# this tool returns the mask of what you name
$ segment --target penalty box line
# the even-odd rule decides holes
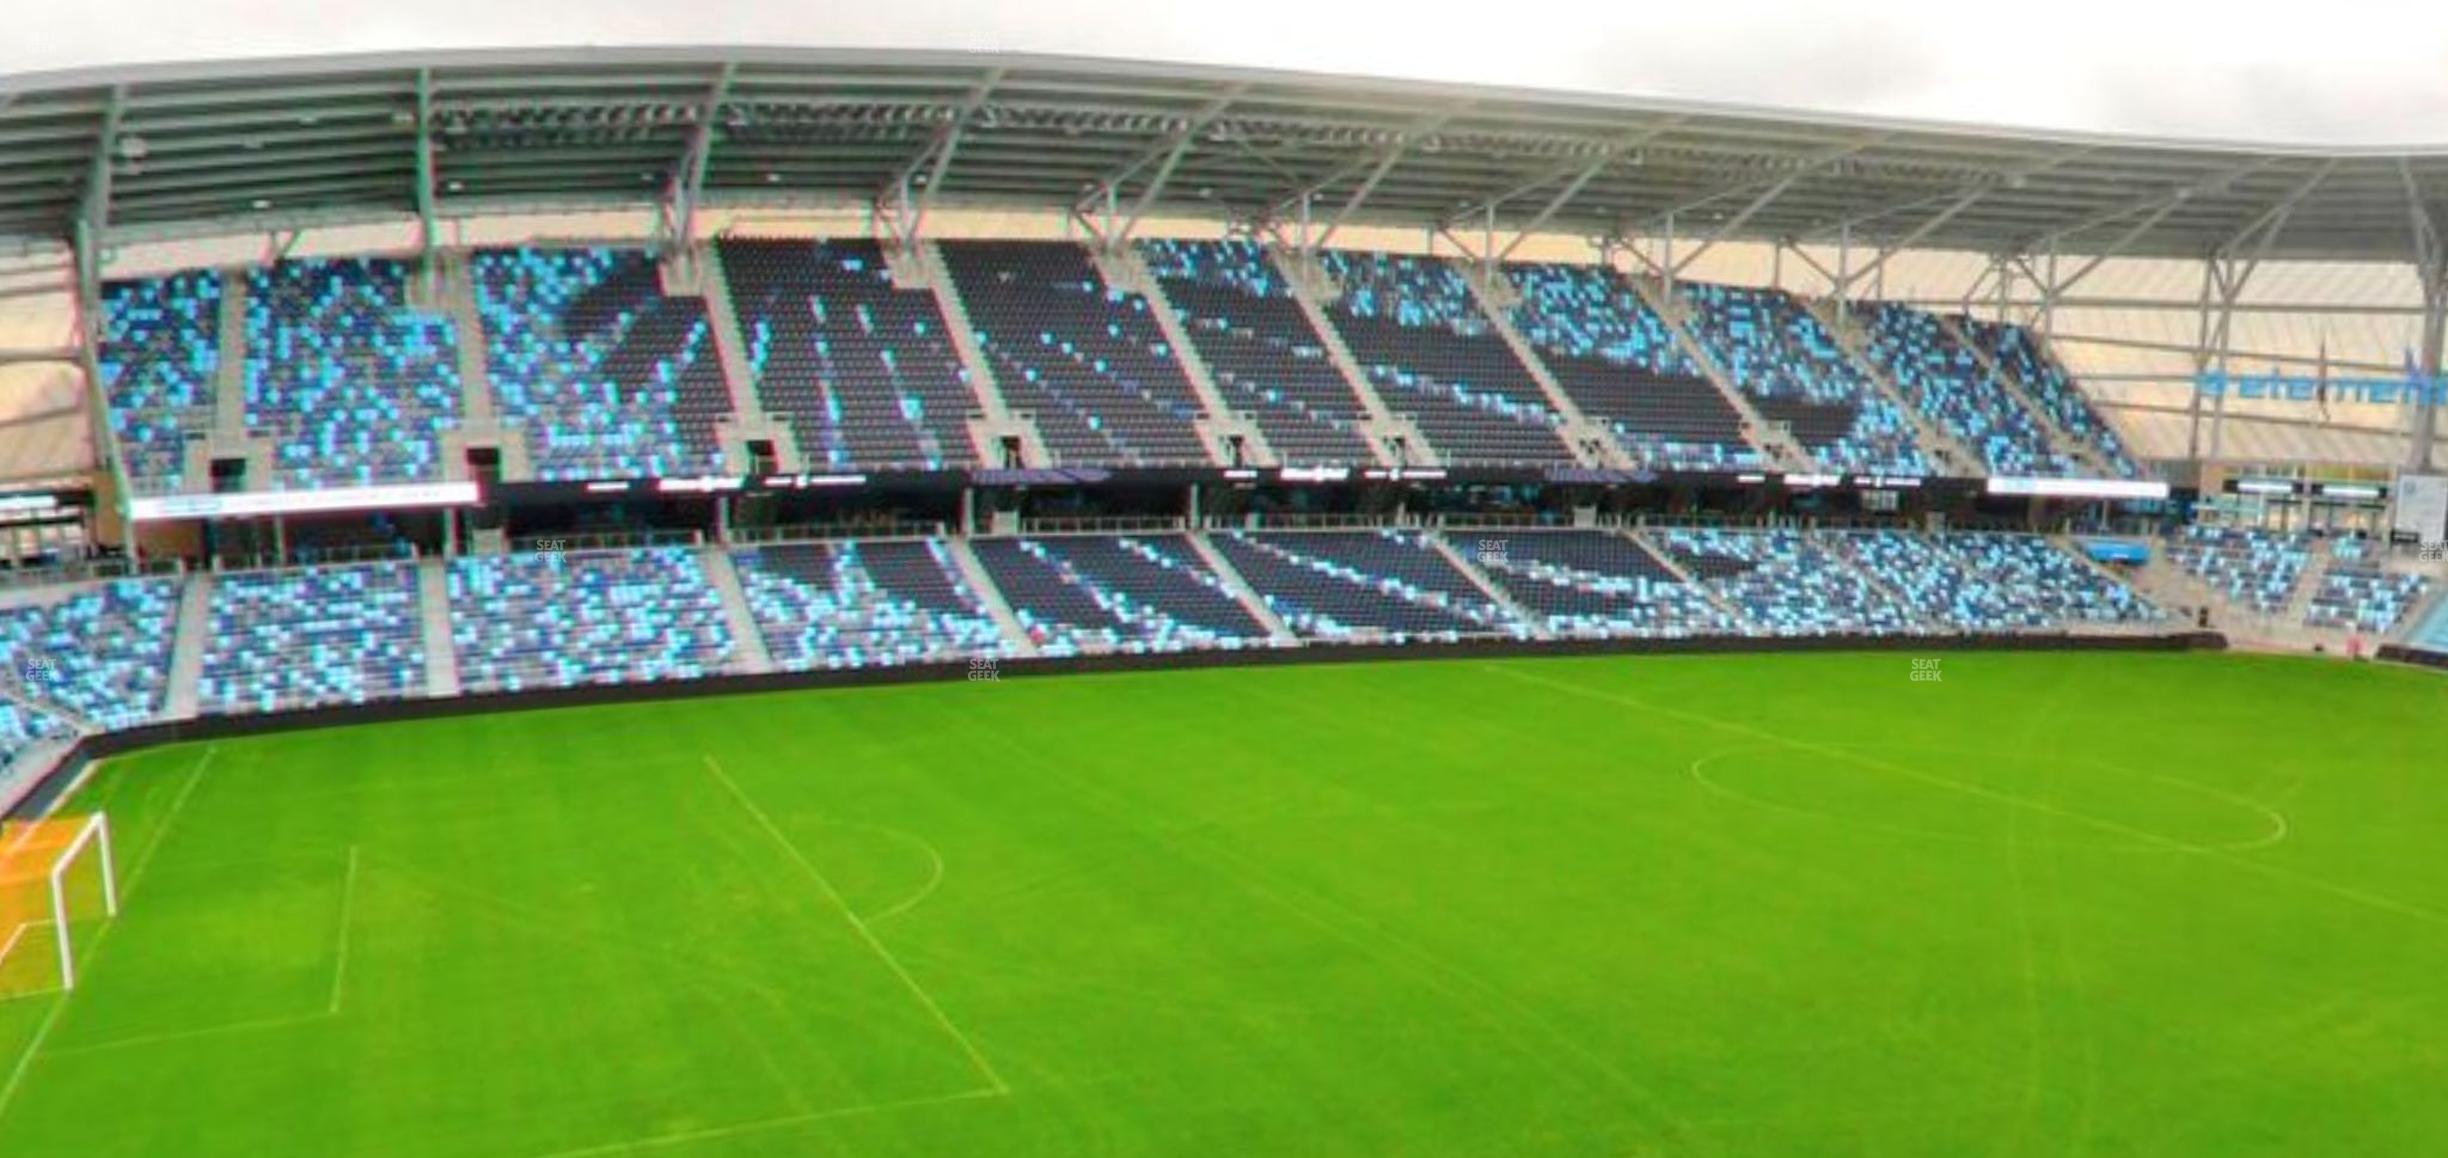
[[[975,1043],[951,1018],[854,910],[822,870],[780,829],[770,816],[725,771],[710,753],[703,758],[709,772],[818,888],[854,932],[902,983],[941,1029],[959,1045],[979,1074],[987,1080],[991,1095],[1008,1094],[1010,1087]]]
[[[167,834],[175,825],[219,749],[209,744],[158,827],[154,831],[127,877],[121,893],[122,906],[131,901]],[[0,1087],[0,1120],[4,1120],[34,1063],[70,1003],[73,991],[60,993]],[[112,920],[106,921],[85,953],[88,972],[120,921]]]

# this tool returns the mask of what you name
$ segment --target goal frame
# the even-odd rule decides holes
[[[98,811],[88,815],[45,870],[45,884],[48,895],[51,928],[58,959],[61,991],[72,990],[76,987],[76,964],[68,901],[68,874],[89,851],[99,858],[101,889],[105,919],[115,919],[119,913],[119,899],[108,815]],[[0,959],[16,951],[39,922],[29,920],[14,930],[5,944],[0,944]]]

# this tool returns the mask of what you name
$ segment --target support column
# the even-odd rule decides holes
[[[2429,473],[2439,461],[2436,455],[2444,347],[2448,342],[2448,254],[2437,255],[2423,275],[2425,307],[2418,364],[2422,380],[2419,403],[2410,423],[2407,466],[2410,471]]]

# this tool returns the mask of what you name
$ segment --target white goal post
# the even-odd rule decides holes
[[[118,890],[107,814],[98,812],[83,816],[10,824],[0,842],[0,999],[53,989],[75,988],[79,929],[119,915]],[[38,957],[56,960],[56,974]]]

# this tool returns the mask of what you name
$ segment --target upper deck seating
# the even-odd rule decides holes
[[[1821,464],[1835,471],[1922,476],[1934,473],[1905,416],[1879,392],[1810,313],[1783,291],[1684,282],[1692,333],[1769,422],[1783,422]]]
[[[410,309],[407,299],[408,269],[397,260],[361,259],[285,261],[250,272],[246,311],[245,419],[250,433],[272,439],[278,484],[303,489],[437,481],[441,477],[439,435],[457,425],[463,398],[457,364],[457,334],[447,318]]]
[[[1679,637],[1738,633],[1738,623],[1630,538],[1601,530],[1492,532],[1457,545],[1486,576],[1551,633],[1562,636]]]
[[[1511,314],[1515,329],[1535,348],[1557,382],[1584,415],[1605,426],[1632,459],[1651,469],[1711,471],[1762,469],[1766,460],[1743,438],[1743,420],[1679,346],[1666,323],[1640,299],[1615,269],[1572,265],[1524,264],[1506,266],[1506,274],[1520,297]]]
[[[717,243],[761,405],[789,423],[809,470],[939,470],[976,464],[966,420],[979,406],[966,369],[932,290],[898,288],[877,242],[862,239],[800,240],[729,239]]]
[[[1447,464],[1569,464],[1575,460],[1560,431],[1563,423],[1535,379],[1481,311],[1461,273],[1438,259],[1328,250],[1318,258],[1342,292],[1326,311],[1343,341],[1388,407],[1412,415],[1430,444]]]
[[[379,563],[218,575],[209,598],[208,638],[198,689],[198,706],[207,713],[241,713],[369,702],[423,695],[426,687],[420,587],[414,563]]]
[[[1985,322],[1965,316],[1956,318],[1956,325],[2006,372],[2024,385],[2027,393],[2069,436],[2087,442],[2119,478],[2139,478],[2141,471],[2115,430],[2064,369],[2029,331],[2019,325]]]
[[[664,295],[654,258],[640,250],[480,250],[472,259],[476,306],[485,331],[487,372],[502,422],[524,430],[533,471],[542,480],[684,477],[726,473],[716,425],[730,413],[730,400],[703,300]]]
[[[1030,414],[1047,448],[1064,465],[1213,465],[1194,424],[1202,406],[1143,295],[1108,287],[1086,250],[1067,242],[945,241],[938,246],[1004,400],[1013,409]]]
[[[732,557],[747,601],[775,665],[784,670],[833,669],[948,662],[1005,655],[1009,651],[984,601],[969,587],[940,541],[882,540],[778,544],[733,550]]]
[[[1927,419],[1977,453],[1986,472],[1997,475],[2066,477],[2083,473],[2069,456],[2057,449],[2039,423],[2016,402],[2004,385],[1926,311],[1892,303],[1857,306],[1856,315],[1865,324],[1867,356],[1883,368],[1905,396]]]
[[[1287,465],[1364,464],[1375,461],[1359,425],[1367,419],[1367,410],[1329,354],[1283,276],[1262,248],[1244,241],[1205,242],[1164,240],[1138,242],[1139,253],[1160,283],[1227,404],[1250,413],[1275,455]]]
[[[102,313],[96,361],[129,486],[140,495],[179,493],[192,482],[186,476],[187,437],[207,434],[213,426],[220,359],[221,274],[206,269],[157,278],[106,283],[101,292]]]
[[[1099,652],[1164,652],[1213,648],[1235,648],[1264,642],[1266,633],[1179,535],[1113,537],[1079,536],[978,540],[972,549],[1041,655],[1060,656]]]
[[[1334,641],[1369,638],[1401,641],[1485,635],[1526,636],[1526,630],[1414,531],[1381,530],[1346,532],[1221,533],[1210,537],[1215,547],[1289,629],[1304,638]]]
[[[471,693],[696,678],[721,672],[735,651],[719,595],[712,587],[693,548],[665,547],[596,552],[469,556],[452,559],[448,575],[453,639],[463,688]]]

